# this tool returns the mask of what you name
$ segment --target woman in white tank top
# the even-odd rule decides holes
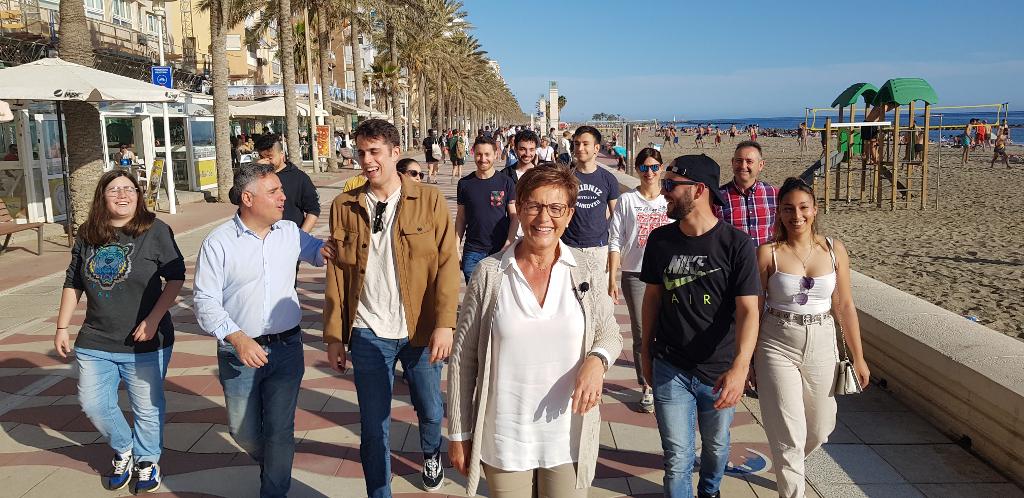
[[[805,487],[804,462],[806,456],[825,442],[836,425],[836,403],[833,393],[838,359],[836,322],[840,322],[861,386],[867,387],[870,373],[863,356],[858,320],[851,294],[849,256],[842,242],[818,234],[816,219],[817,211],[814,191],[800,178],[788,178],[779,190],[774,231],[775,242],[758,247],[758,262],[763,288],[761,325],[753,363],[752,382],[756,384],[766,433],[775,463],[779,497],[803,498]]]

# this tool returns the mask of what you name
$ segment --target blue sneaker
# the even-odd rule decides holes
[[[135,468],[136,474],[138,478],[136,485],[135,493],[152,492],[156,490],[160,487],[161,478],[159,465],[151,462],[144,461],[138,463]]]
[[[119,454],[115,454],[112,463],[113,469],[111,474],[108,479],[107,486],[108,490],[118,490],[123,488],[128,484],[132,477],[133,473],[133,461],[131,453],[127,453],[123,455]]]

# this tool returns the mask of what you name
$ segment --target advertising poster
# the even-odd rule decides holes
[[[200,189],[214,188],[217,184],[217,176],[216,161],[212,159],[207,160],[196,161],[198,177],[198,181]]]
[[[317,131],[317,140],[318,154],[322,157],[327,157],[330,153],[330,144],[329,127],[325,125],[319,125],[316,127]]]

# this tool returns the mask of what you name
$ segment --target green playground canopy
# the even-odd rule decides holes
[[[862,82],[853,84],[840,94],[832,103],[831,107],[849,106],[857,103],[860,97],[863,96],[865,104],[870,104],[874,99],[878,92],[878,88],[871,84]]]
[[[889,104],[906,105],[915,101],[923,101],[929,104],[936,104],[938,100],[936,93],[929,83],[923,79],[919,78],[895,78],[885,82],[874,98],[872,104],[874,106]]]

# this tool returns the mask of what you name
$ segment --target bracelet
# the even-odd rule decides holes
[[[607,359],[602,355],[598,353],[592,351],[585,355],[589,357],[591,356],[595,357],[599,359],[604,369],[606,374],[609,369],[609,364]]]
[[[69,328],[67,327],[56,327],[56,330],[66,330]]]

